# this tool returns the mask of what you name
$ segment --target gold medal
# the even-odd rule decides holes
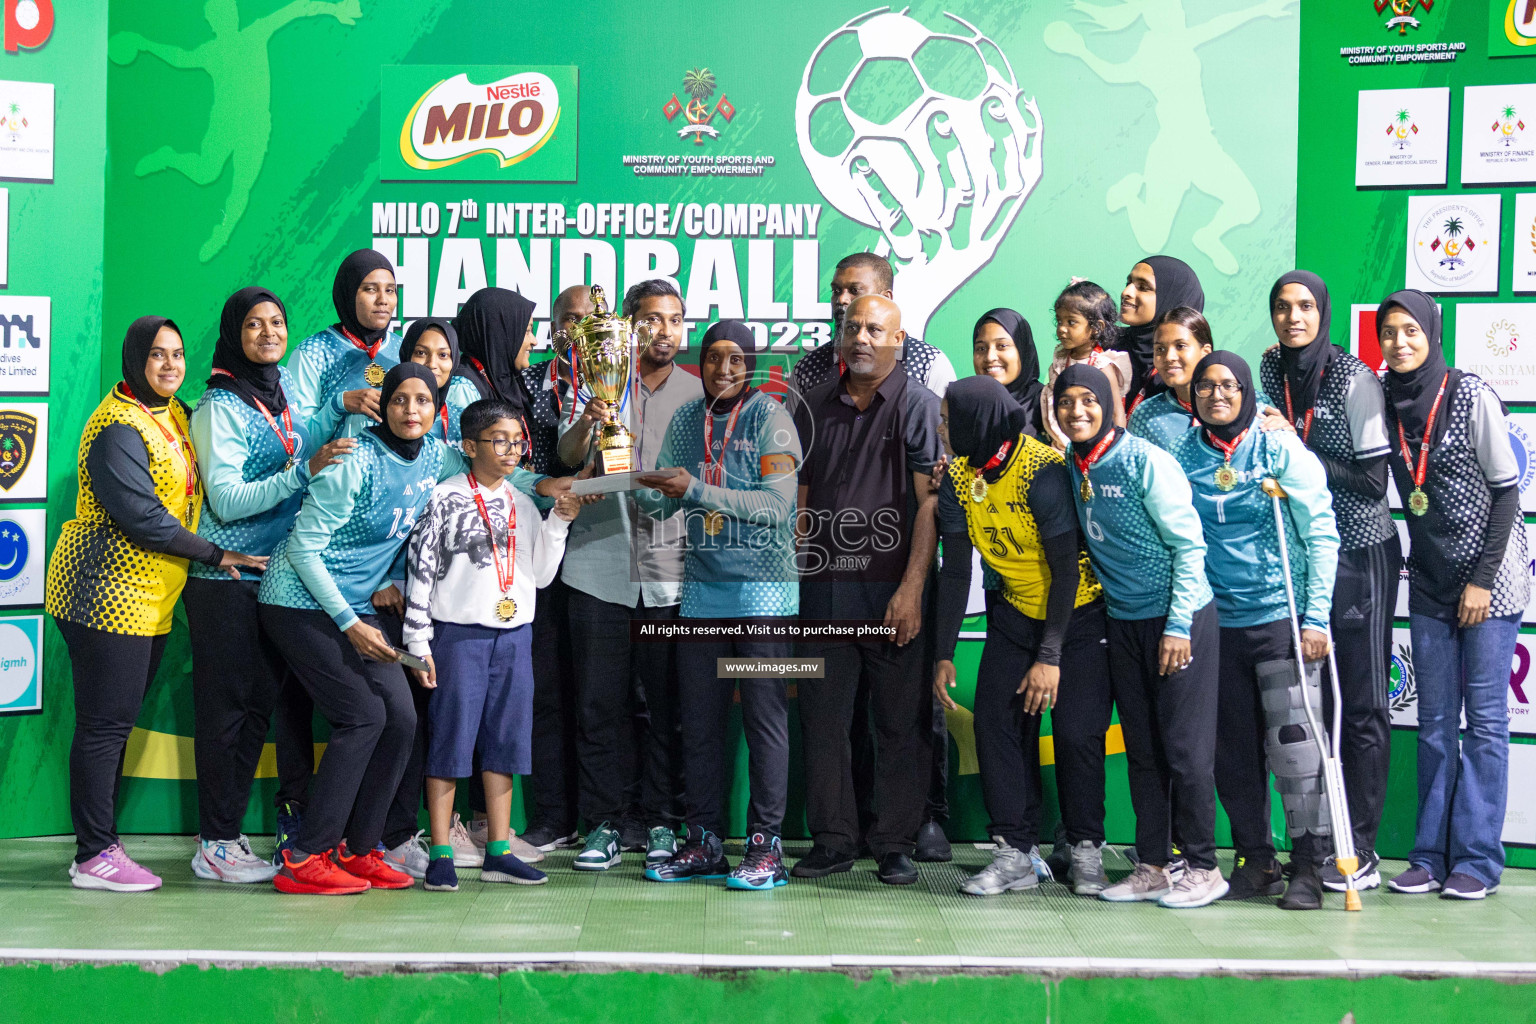
[[[1224,492],[1231,491],[1237,484],[1237,472],[1227,463],[1216,469],[1214,476],[1216,486]]]
[[[286,461],[283,467],[284,472],[291,470],[295,464],[295,460],[293,457],[289,457]]]
[[[976,503],[980,503],[984,501],[988,492],[988,485],[982,475],[978,474],[973,480],[970,493],[971,500]]]
[[[497,602],[495,610],[498,619],[505,622],[510,621],[515,617],[517,609],[517,605],[514,599],[508,597],[504,597]]]
[[[376,363],[371,362],[364,371],[364,378],[367,384],[373,387],[379,387],[383,382],[386,375],[386,371]]]
[[[1092,500],[1094,493],[1093,486],[1086,476],[1081,480],[1080,493],[1082,500],[1086,503]]]
[[[1417,516],[1423,516],[1429,508],[1429,500],[1427,494],[1417,486],[1410,494],[1408,501],[1408,508],[1411,513]]]
[[[724,527],[724,517],[721,513],[714,511],[710,511],[705,515],[703,527],[706,534],[710,536],[716,536],[720,534]]]

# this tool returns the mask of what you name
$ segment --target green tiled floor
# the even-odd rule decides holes
[[[1364,913],[1346,915],[1337,896],[1323,913],[1287,914],[1265,903],[1219,904],[1197,911],[1173,912],[1149,904],[1113,905],[1075,896],[1058,883],[989,900],[957,894],[957,882],[989,860],[989,852],[959,844],[954,864],[922,865],[922,882],[902,889],[882,886],[865,860],[853,872],[814,882],[797,881],[770,894],[734,892],[713,884],[659,885],[643,880],[638,854],[604,875],[573,872],[569,850],[549,856],[550,883],[538,888],[480,884],[477,871],[461,871],[461,892],[437,895],[420,889],[331,899],[281,896],[265,886],[241,887],[196,881],[188,869],[192,840],[178,837],[129,837],[128,852],[167,879],[163,890],[146,896],[74,891],[65,873],[73,845],[65,839],[0,840],[0,947],[114,950],[243,950],[268,952],[534,954],[578,953],[713,954],[722,956],[1045,957],[1197,959],[1478,961],[1520,963],[1535,960],[1527,942],[1536,932],[1536,872],[1510,870],[1498,895],[1480,904],[1366,892]],[[1130,867],[1114,852],[1106,860],[1114,878]]]

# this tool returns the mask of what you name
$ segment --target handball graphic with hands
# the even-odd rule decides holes
[[[894,290],[907,332],[922,338],[936,309],[990,260],[1042,175],[1042,118],[1034,101],[1025,97],[1002,50],[976,28],[952,14],[944,31],[932,30],[906,14],[886,9],[855,17],[823,40],[807,62],[796,103],[796,134],[801,155],[821,195],[842,214],[881,233],[875,252],[889,257],[896,270]]]

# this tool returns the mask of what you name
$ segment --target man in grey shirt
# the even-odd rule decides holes
[[[562,579],[570,587],[569,624],[575,664],[579,811],[590,831],[573,867],[582,870],[605,870],[620,862],[621,850],[646,852],[647,863],[665,861],[675,850],[675,831],[682,817],[681,757],[673,644],[631,642],[631,621],[675,619],[681,595],[684,550],[682,514],[659,521],[637,511],[628,492],[613,493],[587,508],[568,537]],[[674,365],[673,359],[686,336],[683,301],[673,283],[654,278],[632,286],[625,295],[621,314],[649,330],[651,343],[638,360],[637,379],[621,418],[635,437],[639,469],[654,469],[668,425],[679,408],[704,394],[698,378]],[[578,394],[574,415],[561,428],[559,456],[568,465],[581,466],[590,458],[593,432],[608,414],[608,405],[594,396],[583,404]]]

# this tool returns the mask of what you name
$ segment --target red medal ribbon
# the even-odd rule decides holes
[[[1289,384],[1288,378],[1283,378],[1284,396],[1286,404],[1287,419],[1294,425],[1295,419],[1292,404],[1291,390]],[[1314,409],[1307,409],[1300,435],[1304,444],[1307,442],[1312,424]]]
[[[387,333],[370,346],[343,326],[338,325],[338,329],[353,345],[367,354],[370,360],[375,358],[386,337]]]
[[[1433,426],[1448,383],[1448,370],[1442,381],[1427,419],[1424,435],[1421,441],[1419,459],[1415,470],[1414,461],[1405,439],[1405,435],[1400,419],[1397,424],[1401,453],[1406,464],[1412,469],[1415,488],[1421,489],[1427,473],[1427,461],[1430,449]]]
[[[491,554],[501,590],[505,597],[511,590],[515,573],[515,543],[516,513],[515,500],[509,493],[508,508],[506,557],[507,565],[505,573],[497,550],[494,534],[494,529],[486,501],[482,496],[474,473],[470,471],[467,477],[477,509],[488,530]]]
[[[724,482],[723,462],[741,409],[746,403],[738,400],[729,418],[722,440],[720,461],[715,462],[712,455],[714,415],[706,402],[704,426],[705,452],[704,483],[716,486],[723,486]]]
[[[1116,438],[1116,429],[1112,429],[1099,441],[1086,458],[1076,456],[1074,451],[1074,460],[1081,476],[1086,479],[1091,466],[1099,459]]]
[[[183,461],[186,469],[186,496],[191,497],[195,492],[195,461],[190,454],[192,450],[191,442],[182,434],[180,426],[175,420],[167,406],[167,416],[177,432],[174,436],[133,393],[125,380],[120,385],[123,391],[159,429],[167,443]]]
[[[290,411],[286,406],[281,413],[282,425],[280,429],[270,410],[256,396],[250,396],[256,407],[264,416],[279,440],[287,457],[291,459],[294,455],[296,448],[296,440],[292,435],[292,425]],[[213,368],[212,374],[234,377],[229,371],[219,368]]]
[[[986,473],[1000,466],[1007,458],[1015,442],[1015,438],[1004,442],[997,452],[988,461],[984,466],[977,470],[975,474],[978,479]]]
[[[1241,443],[1248,432],[1248,428],[1246,428],[1230,443],[1225,442],[1206,431],[1207,440],[1215,447],[1223,453],[1226,463],[1230,464],[1232,454]]]

